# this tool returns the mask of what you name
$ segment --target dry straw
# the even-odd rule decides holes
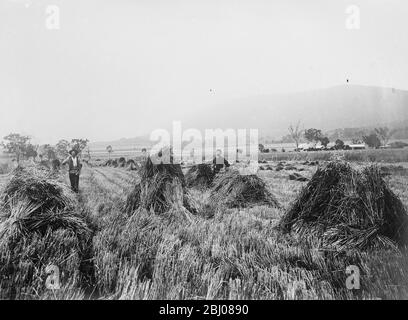
[[[132,214],[135,210],[140,208],[152,211],[157,214],[162,214],[171,212],[177,215],[184,220],[192,221],[195,210],[190,203],[187,190],[183,172],[180,165],[174,164],[154,164],[149,157],[139,171],[141,178],[140,184],[137,184],[127,198],[125,205],[125,209],[127,213]]]
[[[187,172],[185,176],[186,182],[188,187],[205,188],[207,188],[211,186],[213,182],[214,178],[214,174],[210,164],[208,164],[202,163],[204,164],[200,164],[192,166]]]
[[[265,205],[275,207],[279,207],[278,201],[276,199],[268,189],[264,181],[256,175],[242,175],[237,171],[233,170],[229,170],[220,174],[215,177],[214,183],[209,200],[212,204],[221,204],[231,208],[232,207],[248,207],[256,205]]]
[[[31,167],[29,168],[19,168],[13,172],[11,179],[5,187],[1,196],[0,235],[0,298],[4,296],[18,298],[34,297],[46,290],[44,282],[47,275],[46,270],[47,265],[56,265],[65,271],[60,280],[78,287],[83,280],[82,268],[86,264],[92,233],[84,217],[78,208],[78,203],[75,196],[68,187],[58,179],[58,175],[45,169]]]
[[[297,199],[292,205],[281,221],[281,227],[286,231],[292,231],[306,235],[315,235],[321,237],[326,245],[340,249],[364,249],[372,247],[379,247],[401,245],[407,245],[408,217],[403,204],[397,196],[390,189],[382,178],[380,169],[374,165],[369,166],[361,170],[354,169],[347,163],[339,161],[329,163],[325,168],[319,168],[310,181],[304,188]]]

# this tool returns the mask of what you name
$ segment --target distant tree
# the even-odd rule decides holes
[[[320,141],[321,145],[325,147],[326,149],[327,147],[327,146],[330,142],[329,138],[327,137],[321,137],[319,141]]]
[[[365,144],[372,148],[378,148],[381,146],[381,142],[376,133],[371,133],[371,134],[367,136],[363,136],[363,140]]]
[[[28,143],[26,147],[24,152],[24,156],[28,158],[33,157],[34,159],[35,160],[38,155],[37,148],[38,150],[38,146],[34,145],[33,145],[30,143]]]
[[[260,152],[263,153],[265,149],[264,145],[263,144],[259,144],[258,147]]]
[[[56,157],[56,151],[54,147],[53,147],[49,144],[45,144],[40,147],[43,153],[47,158],[49,160],[54,160]]]
[[[295,125],[297,126],[294,126],[291,124],[288,129],[289,131],[290,138],[294,141],[296,146],[296,150],[298,150],[300,139],[301,141],[302,133],[300,129],[300,121]]]
[[[111,154],[113,151],[113,149],[111,145],[109,145],[106,147],[107,153],[108,151],[109,158],[110,160]]]
[[[68,155],[70,144],[67,140],[61,140],[56,144],[55,149],[56,155],[60,158],[66,158]]]
[[[21,156],[24,156],[27,147],[29,143],[30,138],[27,136],[22,135],[17,133],[11,133],[3,138],[3,140],[2,144],[1,144],[7,153],[14,154],[16,157],[17,162],[19,162]]]
[[[321,137],[322,139],[322,134],[321,130],[313,128],[312,128],[305,130],[304,135],[304,136],[306,140],[315,144],[320,141]]]
[[[80,153],[86,148],[87,144],[89,141],[88,139],[84,139],[80,138],[82,139],[72,139],[71,142],[71,146],[74,150],[75,149]]]
[[[335,148],[336,150],[340,150],[344,149],[345,144],[343,140],[339,139],[338,138],[335,142]]]
[[[391,130],[387,127],[381,127],[379,128],[375,128],[374,130],[378,137],[381,141],[383,146],[386,146],[388,143],[390,139],[395,132],[395,130]]]

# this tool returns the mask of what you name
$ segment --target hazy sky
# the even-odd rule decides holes
[[[408,4],[406,0],[367,0],[363,1],[321,0],[268,0],[226,1],[84,0],[49,1],[33,0],[0,0],[0,138],[10,132],[19,132],[31,135],[39,142],[55,142],[61,138],[86,137],[94,141],[138,136],[158,127],[165,127],[200,108],[247,96],[304,90],[345,84],[347,78],[352,83],[408,89]],[[360,8],[361,29],[349,30],[344,26],[347,16],[346,7],[354,4]],[[48,5],[58,5],[60,12],[60,30],[49,30],[46,26]]]

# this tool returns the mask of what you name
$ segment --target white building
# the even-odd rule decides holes
[[[366,149],[366,148],[365,144],[351,144],[349,145],[352,150],[362,150]]]

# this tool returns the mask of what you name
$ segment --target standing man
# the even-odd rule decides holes
[[[222,156],[222,152],[221,149],[217,149],[216,151],[216,155],[213,160],[213,170],[214,174],[218,174],[223,168],[227,169],[230,165],[226,159]]]
[[[79,160],[77,150],[73,149],[68,153],[70,154],[67,159],[65,159],[62,163],[62,165],[68,164],[69,170],[69,177],[71,185],[71,189],[78,194],[79,190],[79,177],[82,166],[82,165]]]
[[[148,157],[147,150],[146,148],[142,148],[142,153],[140,157],[141,162],[144,163],[147,159]]]

